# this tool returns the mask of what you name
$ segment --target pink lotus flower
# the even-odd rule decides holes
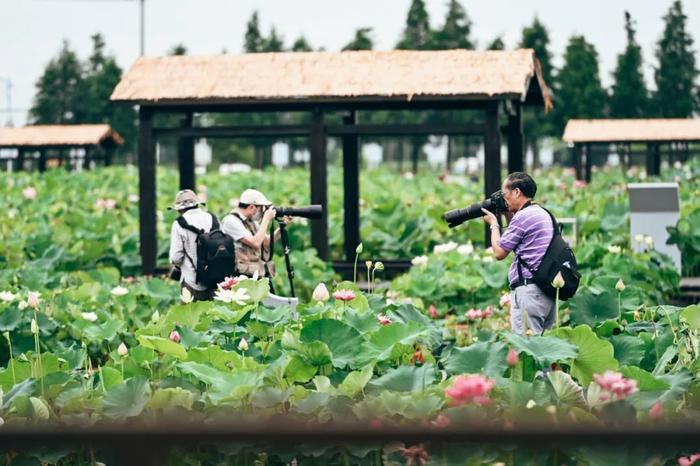
[[[466,315],[468,319],[473,320],[477,320],[483,318],[483,315],[481,310],[475,309],[471,309],[467,311]]]
[[[587,186],[587,182],[583,180],[575,180],[573,184],[573,187],[579,189],[585,188]]]
[[[489,395],[496,383],[482,375],[463,375],[455,378],[453,385],[445,390],[445,395],[452,399],[451,405],[456,406],[472,403],[478,405],[486,405],[490,403]]]
[[[170,334],[169,339],[174,342],[176,343],[180,343],[181,339],[180,333],[175,330],[173,330]]]
[[[334,294],[334,298],[341,301],[346,302],[353,300],[356,296],[354,292],[351,290],[347,290],[343,289],[341,290],[337,290]]]
[[[438,415],[435,420],[431,421],[431,425],[438,428],[445,428],[449,426],[452,420],[448,417],[443,415]]]
[[[431,318],[435,319],[439,317],[438,311],[437,311],[436,307],[432,304],[431,304],[428,309],[428,314]]]
[[[688,466],[692,465],[697,461],[700,459],[700,453],[696,453],[688,457],[680,457],[678,458],[678,462],[679,466]]]
[[[620,400],[624,399],[631,394],[638,390],[636,380],[632,379],[627,379],[620,373],[611,371],[607,371],[603,374],[594,374],[594,380],[604,391],[608,392],[608,395]],[[602,399],[606,399],[605,395]]]
[[[502,307],[509,307],[511,304],[511,297],[510,293],[504,293],[501,297],[499,301],[499,305]]]
[[[518,352],[511,348],[508,352],[506,359],[507,364],[511,367],[512,367],[516,366],[519,362],[519,356]]]
[[[414,365],[419,364],[424,364],[425,362],[425,357],[424,357],[422,349],[418,348],[419,349],[416,349],[411,359],[411,361]]]
[[[378,322],[382,325],[388,325],[392,323],[392,321],[389,317],[382,314],[378,314],[377,317]]]
[[[490,305],[488,305],[484,310],[482,316],[482,318],[487,318],[493,315],[493,307]]]
[[[229,290],[234,286],[240,281],[236,278],[232,277],[225,277],[224,281],[223,281],[217,285],[220,289]]]
[[[663,409],[662,405],[660,401],[657,401],[652,407],[649,412],[649,416],[651,420],[658,420],[662,418],[663,416]]]
[[[40,299],[38,293],[29,291],[31,292],[28,293],[27,302],[28,306],[34,309],[38,307]]]
[[[24,189],[23,188],[22,193],[26,200],[27,199],[31,200],[35,199],[37,195],[37,190],[33,187],[28,187]]]

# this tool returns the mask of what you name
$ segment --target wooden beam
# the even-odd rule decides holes
[[[499,125],[499,102],[493,102],[485,111],[486,130],[484,142],[484,191],[485,197],[489,196],[494,192],[501,188],[501,143]],[[486,247],[491,246],[490,233],[488,226],[485,226],[485,237]]]
[[[348,134],[353,134],[363,136],[404,136],[427,135],[472,135],[483,136],[485,133],[485,126],[481,124],[442,124],[436,123],[434,124],[372,124],[344,125],[329,125],[327,128],[327,134],[333,136],[340,136]]]
[[[138,152],[139,176],[139,191],[140,249],[142,261],[142,272],[146,275],[152,275],[155,271],[157,251],[156,177],[155,140],[152,132],[153,126],[153,113],[151,108],[142,106],[139,111],[139,129]]]
[[[311,222],[311,237],[312,245],[316,248],[319,258],[323,260],[328,260],[328,221],[327,168],[326,137],[323,122],[323,112],[319,109],[312,112],[312,121],[309,134],[310,140],[310,191],[312,204],[321,204],[324,210],[324,214],[322,218]]]
[[[508,173],[524,171],[524,160],[523,125],[522,110],[519,102],[513,102],[513,112],[508,115]]]
[[[308,136],[310,130],[309,125],[274,125],[230,126],[208,127],[192,127],[191,125],[174,128],[154,128],[153,132],[155,137],[162,137],[167,136],[180,138],[185,137],[227,138],[284,137],[301,137]]]
[[[359,209],[360,187],[359,178],[360,164],[358,135],[347,134],[342,137],[343,157],[344,213],[344,243],[345,259],[349,262],[354,261],[356,247],[361,243],[360,230],[360,214]],[[344,117],[343,121],[345,125],[351,126],[357,124],[357,116],[355,111],[351,111],[349,115]]]
[[[187,136],[181,136],[178,140],[178,157],[179,179],[179,184],[180,190],[187,189],[195,190],[196,181],[195,176],[194,143],[194,138]],[[181,122],[182,129],[192,128],[193,118],[192,113],[186,113]]]

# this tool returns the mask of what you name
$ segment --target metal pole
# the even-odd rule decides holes
[[[140,56],[144,56],[145,52],[145,0],[140,0]]]

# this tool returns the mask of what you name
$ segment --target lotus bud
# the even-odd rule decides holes
[[[526,335],[526,336],[530,337],[534,335],[534,331],[533,333],[532,329],[527,329],[525,333]]]
[[[181,300],[183,304],[188,304],[192,302],[194,298],[192,294],[188,288],[183,288],[181,292]]]
[[[634,320],[637,321],[641,320],[641,315],[639,311],[637,310],[636,309],[633,313]]]
[[[653,247],[653,238],[650,236],[646,236],[645,238],[645,242],[648,248],[649,246],[649,248]]]
[[[180,343],[181,339],[181,337],[178,331],[177,330],[173,330],[170,334],[169,339],[174,342],[176,343]]]
[[[330,297],[329,291],[324,283],[319,283],[314,290],[312,295],[312,299],[318,302],[326,302]]]
[[[365,264],[368,270],[369,269],[371,268],[373,264],[371,260],[370,262],[369,260],[365,262]]]
[[[383,271],[384,269],[384,265],[381,261],[377,261],[374,265],[374,270],[377,271]]]
[[[618,293],[621,293],[626,287],[621,279],[619,279],[616,284],[615,287]]]
[[[249,349],[249,345],[245,338],[241,338],[241,339],[238,345],[238,349],[245,352],[246,351]]]
[[[519,362],[519,357],[518,352],[511,348],[508,353],[506,359],[507,364],[511,367],[512,367],[516,366]]]
[[[526,408],[529,409],[531,409],[537,405],[537,404],[534,400],[530,399],[526,404]]]
[[[28,306],[32,308],[37,308],[39,303],[39,297],[38,293],[33,292],[29,292],[28,294],[27,301]]]
[[[151,322],[155,324],[157,324],[158,323],[160,319],[160,315],[158,310],[157,310],[152,314],[151,318]]]
[[[10,342],[10,335],[9,331],[5,331],[4,333],[3,331],[3,335],[5,339],[9,342]]]
[[[38,332],[38,326],[36,320],[33,318],[32,318],[30,326],[31,332],[33,334],[37,334]]]
[[[563,277],[560,271],[554,278],[552,282],[552,286],[557,289],[558,289],[562,288],[565,284],[564,278]]]
[[[117,349],[117,353],[122,357],[126,356],[128,353],[128,349],[124,343],[125,342],[121,342]]]
[[[640,246],[644,241],[644,235],[642,234],[636,234],[634,238],[635,243],[639,244]]]
[[[355,250],[356,254],[361,254],[363,251],[363,244],[361,243],[359,243]]]

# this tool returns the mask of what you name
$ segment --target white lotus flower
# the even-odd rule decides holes
[[[128,349],[124,343],[125,342],[121,342],[117,349],[117,353],[122,357],[126,356],[128,353]]]
[[[537,403],[533,400],[531,399],[527,402],[526,407],[527,409],[531,409],[537,405]]]
[[[127,294],[129,292],[127,288],[121,286],[117,286],[111,290],[111,294],[115,296],[123,296]]]
[[[468,256],[472,254],[474,251],[474,247],[470,240],[467,244],[461,245],[457,248],[457,252],[462,255]]]
[[[242,351],[246,351],[250,348],[249,347],[248,343],[245,338],[241,338],[240,343],[239,341],[238,348]]]
[[[642,234],[636,234],[634,238],[635,243],[641,245],[644,241],[644,235]]]
[[[418,256],[413,258],[411,261],[412,265],[420,266],[427,265],[428,261],[428,257],[424,255],[420,256]]]
[[[244,305],[246,301],[250,299],[250,297],[248,294],[248,290],[244,288],[238,288],[234,290],[232,289],[219,289],[216,291],[214,299],[227,303],[235,303],[239,305]]]
[[[16,295],[9,291],[2,291],[4,292],[0,292],[0,300],[7,302],[11,302],[15,299]]]
[[[188,304],[192,302],[194,298],[192,294],[188,288],[183,288],[181,292],[181,300],[183,304]]]
[[[324,283],[319,283],[315,288],[312,295],[312,299],[319,302],[326,302],[330,297],[329,291]]]
[[[646,236],[644,240],[645,240],[646,245],[650,248],[654,247],[653,246],[653,238],[650,236]]]
[[[129,194],[127,200],[132,203],[136,203],[139,202],[139,195],[135,194]]]
[[[94,312],[82,312],[81,315],[84,319],[90,322],[94,322],[98,320],[98,317],[96,313]]]
[[[489,255],[482,257],[482,261],[485,263],[490,263],[494,261],[494,257]]]
[[[437,254],[446,253],[451,251],[457,249],[458,245],[456,242],[450,241],[450,242],[443,244],[436,245],[433,250],[433,253]]]
[[[28,305],[26,301],[21,301],[18,306],[19,310],[23,310],[28,307]]]
[[[621,247],[619,246],[613,245],[609,245],[607,249],[608,249],[609,252],[613,254],[617,254],[621,253]]]

